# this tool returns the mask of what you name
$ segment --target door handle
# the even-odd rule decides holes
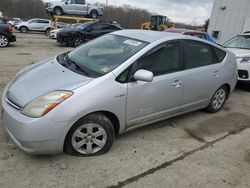
[[[222,74],[220,72],[216,70],[216,72],[215,70],[213,76],[216,77],[218,77]]]
[[[178,87],[182,86],[182,82],[179,80],[175,80],[172,84],[173,87]]]

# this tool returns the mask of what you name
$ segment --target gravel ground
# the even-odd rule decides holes
[[[102,156],[83,158],[69,156],[64,154],[52,156],[34,156],[25,154],[14,146],[10,141],[3,128],[2,121],[0,120],[0,187],[7,188],[23,187],[27,188],[42,187],[76,187],[82,188],[123,187],[155,187],[182,188],[186,187],[207,188],[250,187],[250,146],[249,142],[250,134],[250,93],[246,88],[238,87],[221,112],[216,114],[209,114],[203,111],[199,111],[178,117],[139,129],[116,138],[115,142],[109,153]],[[11,80],[18,71],[28,65],[70,50],[70,48],[62,48],[42,34],[17,34],[17,42],[12,44],[9,48],[0,49],[0,97],[5,85]]]

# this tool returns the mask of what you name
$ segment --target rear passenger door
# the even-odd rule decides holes
[[[182,112],[191,109],[199,108],[202,106],[206,106],[209,102],[213,94],[221,85],[222,80],[221,75],[222,70],[221,69],[221,64],[217,62],[213,47],[206,43],[201,42],[192,40],[183,40],[183,58],[185,70],[183,73],[182,78],[184,89],[182,101]]]

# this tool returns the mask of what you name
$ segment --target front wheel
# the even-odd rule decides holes
[[[227,90],[226,86],[223,86],[221,87],[216,91],[211,100],[206,110],[206,111],[211,113],[215,113],[220,111],[224,105],[226,101],[227,97],[229,91]]]
[[[61,16],[63,14],[63,10],[61,8],[57,7],[54,9],[54,14],[58,16]]]
[[[9,44],[9,38],[7,36],[3,35],[0,34],[0,48],[3,48],[8,46]]]
[[[113,126],[110,120],[104,115],[100,113],[95,113],[97,114],[91,114],[79,120],[70,130],[66,137],[65,142],[64,149],[66,153],[78,156],[92,156],[104,154],[109,151],[113,143],[115,134]]]
[[[74,38],[72,42],[73,47],[76,47],[84,43],[84,40],[79,36],[78,36]]]

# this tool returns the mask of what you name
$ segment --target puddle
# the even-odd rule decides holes
[[[16,53],[16,55],[31,55],[31,53]]]
[[[236,113],[230,113],[228,114],[223,116],[207,119],[195,125],[190,126],[185,128],[185,129],[190,136],[202,142],[208,141],[212,141],[217,136],[223,136],[229,133],[237,133],[238,131],[250,126],[250,116],[244,115],[246,114]]]

